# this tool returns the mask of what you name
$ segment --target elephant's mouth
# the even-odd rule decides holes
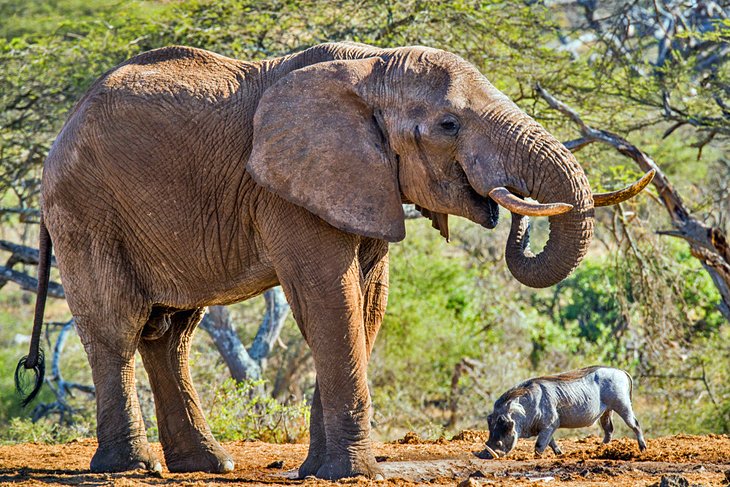
[[[485,204],[485,208],[487,217],[486,221],[480,223],[482,226],[488,229],[492,229],[495,228],[499,221],[499,205],[490,197],[486,197]]]
[[[488,229],[492,229],[496,227],[499,221],[499,206],[496,201],[489,196],[481,194],[472,187],[461,165],[461,164],[454,165],[458,173],[457,177],[460,178],[462,187],[469,193],[468,199],[479,208],[477,215],[469,216],[473,221]]]

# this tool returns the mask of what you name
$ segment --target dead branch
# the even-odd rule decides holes
[[[228,309],[224,306],[211,306],[199,326],[209,334],[227,366],[232,378],[239,383],[249,379],[259,379],[261,375],[261,367],[252,358],[241,341],[231,321]]]
[[[582,136],[579,143],[572,141],[566,147],[574,151],[592,142],[603,142],[613,147],[619,152],[635,161],[641,170],[645,172],[654,169],[656,173],[652,182],[658,192],[658,196],[670,217],[675,230],[669,232],[665,231],[657,233],[678,237],[688,242],[692,255],[699,260],[710,275],[721,296],[718,308],[725,318],[730,322],[730,246],[724,232],[718,227],[709,226],[693,216],[678,193],[658,166],[648,155],[622,137],[609,131],[594,128],[585,123],[576,111],[554,97],[537,84],[536,91],[551,107],[567,116],[578,126]]]
[[[230,371],[233,379],[240,382],[249,379],[260,379],[266,360],[279,336],[286,317],[289,311],[289,307],[283,292],[279,286],[265,292],[266,310],[261,324],[251,347],[247,350],[241,341],[230,318],[230,314],[224,306],[212,306],[201,322],[200,327],[209,333]]]
[[[458,404],[460,395],[459,384],[462,375],[471,374],[473,375],[475,370],[483,366],[484,364],[468,357],[464,357],[461,361],[456,364],[454,368],[454,372],[452,376],[449,403],[449,418],[444,427],[446,428],[450,428],[455,426],[458,419]]]
[[[37,279],[19,271],[15,271],[5,266],[0,266],[0,287],[9,281],[15,282],[17,284],[23,289],[28,291],[37,292],[38,283]],[[48,292],[48,296],[60,299],[65,299],[65,293],[62,286],[58,283],[54,282],[49,282]]]
[[[17,264],[38,265],[39,255],[39,250],[34,248],[9,242],[4,240],[0,240],[0,250],[9,251],[11,255],[4,266],[0,266],[0,288],[11,281],[17,283],[22,289],[34,292],[36,292],[38,283],[37,279],[23,272],[17,271],[12,268]],[[49,282],[48,296],[65,300],[65,294],[63,288],[59,283],[53,282]],[[51,262],[52,266],[57,266],[56,261],[54,256]]]
[[[39,250],[35,248],[10,242],[5,240],[0,240],[0,250],[4,250],[10,252],[15,259],[15,263],[21,263],[31,265],[38,265],[39,257]],[[55,255],[51,261],[51,265],[55,267],[57,266]]]

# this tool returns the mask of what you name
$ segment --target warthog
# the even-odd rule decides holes
[[[483,458],[495,458],[506,455],[516,446],[518,439],[536,436],[535,453],[540,456],[548,444],[557,455],[562,453],[552,436],[557,428],[576,428],[592,426],[598,418],[605,434],[602,442],[607,443],[611,440],[613,431],[612,412],[616,412],[635,433],[641,451],[645,450],[646,446],[639,423],[634,414],[631,403],[632,387],[632,378],[626,371],[610,367],[594,366],[560,374],[530,379],[508,390],[495,402],[493,412],[488,416],[489,436],[485,449],[477,455]]]

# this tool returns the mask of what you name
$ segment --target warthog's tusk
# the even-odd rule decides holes
[[[492,449],[488,446],[486,444],[484,449],[492,456],[492,459],[498,459],[499,457],[499,455]]]
[[[645,174],[641,179],[626,188],[612,192],[595,194],[593,195],[594,207],[608,206],[617,204],[627,200],[633,197],[643,190],[652,180],[657,170],[652,169]]]
[[[544,204],[536,202],[528,202],[517,196],[504,187],[496,187],[489,192],[488,196],[501,206],[514,213],[526,216],[552,216],[562,214],[571,210],[573,206],[566,203],[554,203]]]

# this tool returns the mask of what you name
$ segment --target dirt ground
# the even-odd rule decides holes
[[[375,482],[360,478],[340,482],[351,485],[381,485],[406,486],[427,484],[432,485],[539,485],[544,483],[572,486],[638,486],[659,485],[663,476],[679,482],[665,485],[730,485],[730,435],[691,436],[681,435],[648,440],[648,450],[640,454],[635,441],[628,438],[617,439],[607,445],[602,445],[598,437],[558,441],[564,453],[560,458],[547,451],[540,460],[533,457],[533,441],[523,440],[507,459],[482,460],[471,454],[482,449],[487,433],[467,430],[451,440],[424,441],[411,434],[396,442],[375,444],[375,453],[388,480]],[[235,472],[225,475],[200,473],[192,474],[171,474],[165,470],[162,476],[154,476],[141,471],[118,474],[90,474],[87,467],[96,445],[95,440],[85,439],[62,445],[27,444],[0,446],[0,485],[34,486],[39,485],[125,486],[169,484],[185,486],[226,486],[243,484],[325,486],[335,484],[314,479],[296,480],[296,468],[306,455],[306,444],[278,445],[259,442],[233,442],[224,444],[236,462]]]

